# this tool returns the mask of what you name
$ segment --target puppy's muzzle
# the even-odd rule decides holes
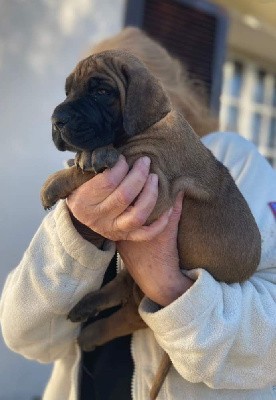
[[[66,144],[64,140],[62,138],[62,131],[63,129],[70,120],[70,114],[66,110],[56,109],[53,114],[51,119],[52,123],[52,137],[55,144],[59,151],[65,151],[66,149]]]
[[[65,110],[55,110],[52,116],[52,124],[54,129],[60,130],[69,122],[70,118],[70,113]]]

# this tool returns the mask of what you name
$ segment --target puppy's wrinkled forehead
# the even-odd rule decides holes
[[[136,57],[129,53],[122,51],[115,50],[113,51],[107,51],[93,55],[92,55],[81,61],[78,64],[73,72],[73,78],[75,82],[79,85],[84,85],[92,78],[93,78],[105,81],[112,85],[112,84],[117,86],[119,90],[125,88],[127,82],[124,68],[126,65],[130,65],[139,67],[141,63]]]

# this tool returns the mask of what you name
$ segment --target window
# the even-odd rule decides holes
[[[224,73],[223,88],[221,98],[221,108],[220,115],[221,129],[235,131],[241,134],[251,141],[258,147],[260,152],[267,158],[274,168],[276,168],[276,74],[262,68],[258,64],[251,61],[232,58],[224,64]]]
[[[220,107],[219,100],[221,90],[222,76],[221,72],[224,61],[226,46],[228,17],[224,10],[219,6],[210,2],[203,0],[126,0],[126,11],[125,24],[142,28],[147,34],[169,50],[170,54],[177,58],[184,63],[191,77],[204,83],[210,106],[217,113]]]

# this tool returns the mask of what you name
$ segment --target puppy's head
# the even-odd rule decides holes
[[[52,116],[52,132],[54,143],[59,150],[68,150],[75,151],[92,150],[111,144],[118,146],[123,143],[130,137],[142,132],[161,119],[171,110],[170,102],[161,85],[140,60],[129,53],[119,50],[112,50],[93,55],[80,62],[66,80],[66,100],[56,107]]]

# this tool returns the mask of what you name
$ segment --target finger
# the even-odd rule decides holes
[[[68,199],[68,203],[69,207],[73,202],[81,201],[85,198],[90,200],[90,205],[95,205],[103,201],[118,187],[129,171],[129,167],[124,156],[120,154],[119,160],[112,169],[106,170],[102,173],[98,174],[90,180],[82,185],[71,194]]]
[[[158,176],[155,174],[150,174],[139,196],[134,205],[127,208],[125,212],[120,215],[114,222],[118,230],[129,232],[134,230],[144,225],[148,219],[154,208],[158,197]]]
[[[136,242],[146,241],[150,241],[162,233],[165,229],[168,223],[170,215],[171,215],[173,209],[169,209],[169,210],[162,214],[159,218],[158,220],[154,221],[151,225],[147,226],[143,226],[134,231],[130,232],[127,236],[125,240],[138,241]]]
[[[102,215],[106,214],[110,218],[115,218],[119,215],[126,210],[139,194],[143,188],[147,180],[149,174],[150,160],[148,157],[142,157],[137,160],[134,164],[132,168],[120,184],[115,191],[112,192],[99,206],[99,213]]]

